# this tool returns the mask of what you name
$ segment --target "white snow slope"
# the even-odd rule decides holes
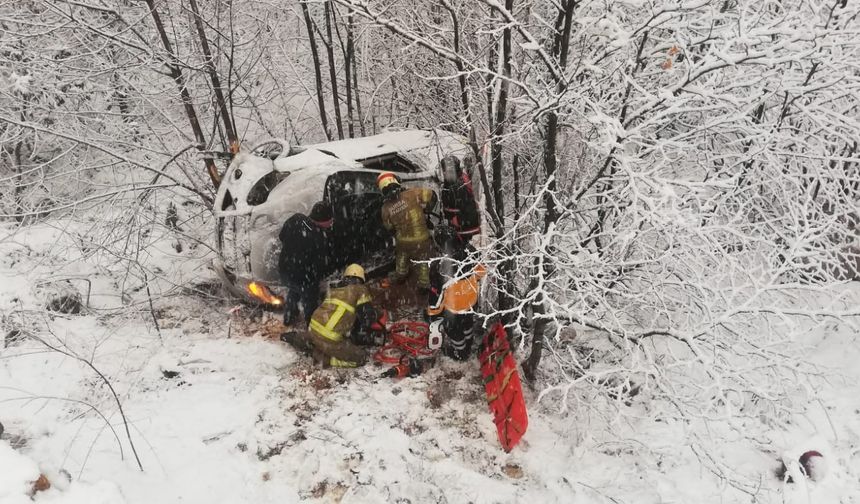
[[[228,314],[231,305],[218,300],[167,289],[163,285],[214,279],[199,259],[152,247],[147,262],[161,276],[152,280],[160,332],[153,324],[144,288],[132,299],[120,300],[120,287],[132,278],[102,262],[76,260],[58,223],[0,230],[0,302],[5,330],[17,323],[69,355],[47,349],[39,340],[25,339],[0,350],[0,419],[7,431],[0,443],[0,504],[30,502],[31,483],[42,472],[53,487],[32,497],[38,503],[279,503],[301,502],[390,503],[553,503],[781,502],[860,503],[860,350],[858,335],[842,330],[814,335],[821,340],[812,359],[834,370],[806,412],[777,429],[764,429],[762,423],[741,421],[721,426],[680,425],[644,416],[611,426],[575,412],[559,414],[555,405],[529,394],[530,427],[522,443],[510,455],[500,450],[475,363],[444,362],[420,378],[398,381],[374,379],[380,370],[371,366],[355,371],[320,370],[279,342],[243,334],[241,316]],[[88,277],[94,285],[89,309],[78,315],[61,315],[44,312],[45,278]],[[792,459],[810,447],[823,453],[831,469],[823,480],[785,484],[772,475],[780,457]],[[750,494],[739,491],[698,462],[708,455],[727,473],[758,479],[760,486]],[[690,450],[690,438],[722,435],[717,452],[699,455]],[[122,405],[128,431],[109,387],[95,369],[109,381]]]

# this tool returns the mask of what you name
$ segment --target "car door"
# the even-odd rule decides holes
[[[368,265],[393,250],[393,241],[391,236],[382,225],[381,218],[382,196],[376,186],[376,173],[361,171],[341,171],[330,176],[326,182],[324,199],[331,204],[334,218],[331,233],[333,266],[339,269],[352,262]]]

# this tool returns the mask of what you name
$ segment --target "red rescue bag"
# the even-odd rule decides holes
[[[526,431],[528,424],[528,417],[519,374],[509,344],[504,326],[500,323],[496,323],[483,338],[480,355],[481,369],[489,406],[494,418],[500,442],[504,450],[508,453],[518,443]]]

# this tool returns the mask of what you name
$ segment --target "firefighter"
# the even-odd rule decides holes
[[[323,202],[317,202],[312,208],[309,216],[299,213],[294,214],[284,224],[279,235],[282,246],[279,258],[279,271],[282,283],[288,290],[284,305],[284,325],[289,325],[297,321],[301,303],[306,323],[310,320],[311,315],[319,305],[321,280],[330,273],[329,232],[333,222],[330,206]]]
[[[473,336],[474,316],[473,309],[478,299],[480,281],[487,274],[484,265],[476,263],[473,258],[474,248],[462,240],[453,228],[441,225],[434,234],[434,240],[444,255],[432,261],[430,271],[431,284],[427,311],[432,333],[441,332],[445,337],[442,353],[453,359],[462,361],[468,359],[471,351]]]
[[[368,326],[377,320],[376,312],[371,305],[371,295],[365,284],[365,271],[359,264],[351,264],[344,269],[342,286],[330,289],[326,298],[313,314],[306,332],[290,332],[282,334],[281,339],[298,349],[313,355],[314,360],[333,367],[355,367],[363,365],[366,361],[366,352],[351,340],[353,335],[367,333],[364,326]]]
[[[417,272],[417,287],[426,292],[429,288],[429,264],[423,261],[429,261],[432,251],[432,239],[428,227],[426,213],[430,213],[437,204],[437,196],[432,190],[425,188],[415,188],[403,189],[396,175],[390,172],[384,172],[377,177],[377,184],[384,198],[381,214],[383,226],[394,233],[396,242],[395,249],[396,260],[394,273],[390,277],[391,283],[401,283],[406,279],[414,261]]]
[[[461,166],[460,160],[454,156],[446,156],[441,160],[443,179],[443,185],[441,196],[443,213],[448,224],[453,227],[459,237],[464,243],[468,243],[471,238],[480,233],[480,218],[471,180],[468,173]]]

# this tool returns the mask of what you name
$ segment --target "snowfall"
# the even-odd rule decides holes
[[[220,296],[205,247],[153,232],[138,259],[148,274],[126,267],[127,262],[95,252],[83,238],[94,224],[81,217],[75,221],[56,219],[28,225],[0,224],[0,302],[5,340],[0,353],[0,420],[5,428],[0,441],[0,504],[38,502],[71,504],[138,503],[457,503],[695,503],[726,502],[859,503],[860,495],[860,340],[853,330],[832,324],[809,336],[813,352],[807,357],[827,373],[824,385],[808,392],[805,411],[777,425],[740,419],[706,426],[648,416],[646,400],[634,398],[616,423],[574,405],[562,412],[558,399],[526,387],[530,426],[522,442],[509,454],[501,449],[482,389],[477,361],[458,363],[442,360],[423,376],[398,380],[378,379],[381,369],[371,365],[357,370],[321,369],[260,329],[280,317]],[[85,306],[77,315],[45,311],[48,297],[70,287],[81,293]],[[828,468],[817,481],[805,479],[791,462],[810,448],[821,453]],[[719,435],[711,454],[695,453],[690,439]],[[726,474],[759,482],[749,494],[728,483]],[[796,482],[787,483],[773,475],[782,460],[787,460]],[[41,474],[50,482],[50,489],[32,492]],[[846,285],[860,301],[860,284]]]

